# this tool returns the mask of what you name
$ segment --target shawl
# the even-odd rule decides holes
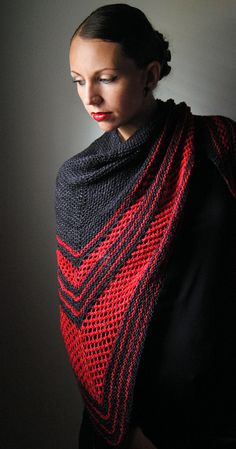
[[[148,327],[162,287],[168,262],[182,218],[194,165],[196,152],[204,149],[226,181],[231,192],[235,192],[232,162],[236,146],[234,121],[218,116],[195,116],[185,103],[175,104],[172,99],[165,102],[158,100],[155,116],[125,142],[121,142],[116,130],[105,133],[85,150],[64,162],[57,175],[56,193],[57,247],[58,277],[60,304],[61,330],[70,359],[86,408],[97,431],[110,445],[117,446],[124,440],[129,424],[136,376]]]

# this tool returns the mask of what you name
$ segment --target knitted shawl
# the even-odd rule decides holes
[[[61,331],[87,410],[96,429],[110,445],[117,446],[123,441],[129,424],[135,381],[147,331],[162,285],[169,258],[183,213],[195,160],[196,149],[202,146],[219,169],[230,189],[234,190],[231,157],[235,151],[235,123],[229,119],[217,116],[207,117],[194,116],[185,103],[175,104],[172,99],[165,102],[158,100],[156,113],[150,123],[146,124],[125,142],[121,142],[116,130],[104,134],[82,152],[74,156],[63,164],[57,176],[56,195],[58,280],[60,301]]]

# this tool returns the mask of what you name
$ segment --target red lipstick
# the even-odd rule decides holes
[[[97,121],[102,121],[107,119],[110,113],[108,112],[100,112],[98,113],[93,113],[91,114],[93,118]]]

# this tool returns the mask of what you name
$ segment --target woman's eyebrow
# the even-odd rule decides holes
[[[118,71],[119,69],[120,68],[112,67],[109,68],[107,67],[103,68],[102,68],[94,72],[96,74],[105,70],[114,70]],[[71,74],[76,74],[74,75],[82,76],[81,74],[73,70],[71,70]]]

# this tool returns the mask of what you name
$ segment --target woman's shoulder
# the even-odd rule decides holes
[[[206,136],[210,136],[216,140],[218,136],[218,140],[221,138],[223,144],[231,145],[236,143],[236,122],[232,119],[228,117],[221,115],[195,115],[196,122],[197,122],[201,129],[202,133],[205,133]]]
[[[105,145],[109,137],[108,134],[110,133],[105,133],[96,139],[87,147],[83,150],[75,154],[69,158],[64,161],[59,168],[57,174],[57,181],[62,180],[67,181],[65,180],[73,181],[73,177],[74,178],[78,179],[78,174],[83,172],[84,167],[89,165],[88,164],[95,158],[97,153],[101,147]]]
[[[205,116],[195,115],[196,125],[196,136],[197,148],[201,153],[204,152],[210,160],[214,163],[226,182],[232,194],[236,197],[236,122],[232,119],[228,117],[220,115],[211,115]]]

